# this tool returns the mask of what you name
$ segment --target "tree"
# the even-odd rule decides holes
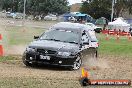
[[[0,0],[0,4],[1,8],[7,11],[10,10],[14,12],[18,10],[18,6],[19,0]]]
[[[56,13],[61,14],[67,12],[69,9],[67,5],[68,5],[68,4],[67,0],[27,0],[26,9],[26,13],[31,14],[29,13],[35,14],[36,13],[40,14],[45,13],[45,14],[50,13]],[[19,11],[23,11],[23,3],[22,5],[23,1],[24,0],[21,0],[19,4]]]
[[[27,0],[26,3],[26,13],[29,14],[33,14],[37,13],[40,14],[44,13],[42,14],[52,13],[56,13],[61,14],[67,12],[69,9],[67,0]],[[24,2],[24,0],[0,0],[0,2],[1,8],[6,10],[7,12],[9,8],[13,11],[11,12],[23,12]]]
[[[115,3],[114,10],[115,12],[114,13],[117,18],[121,13],[122,16],[122,14],[125,10],[129,11],[129,14],[132,14],[132,0],[117,0],[117,3]]]
[[[111,14],[110,9],[111,5],[110,0],[90,0],[92,1],[87,1],[83,2],[83,4],[80,10],[82,13],[86,13],[90,15],[94,18],[97,19],[101,17],[105,17],[109,19],[110,19],[110,12]]]
[[[104,17],[110,20],[112,7],[112,0],[85,0],[87,1],[83,2],[83,4],[80,10],[81,12],[86,13],[90,15],[96,19],[101,18],[99,17]],[[132,0],[117,0],[117,3],[115,3],[114,10],[114,16],[117,17],[120,15],[118,14],[122,14],[124,10],[128,10],[131,15],[132,13]]]

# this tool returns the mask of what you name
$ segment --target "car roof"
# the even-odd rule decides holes
[[[92,30],[92,27],[88,26],[84,24],[77,23],[65,22],[62,22],[58,23],[52,26],[51,29],[57,29],[66,30],[70,31],[79,32],[86,30],[87,31]]]

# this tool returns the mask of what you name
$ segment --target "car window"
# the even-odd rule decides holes
[[[82,43],[84,42],[88,42],[89,40],[88,34],[85,32],[86,33],[82,33],[82,35],[81,39]]]
[[[77,43],[78,45],[79,41],[79,35],[80,34],[69,31],[59,30],[51,30],[53,31],[49,31],[44,34],[40,37],[40,39],[47,40],[56,40],[64,42],[75,43]]]

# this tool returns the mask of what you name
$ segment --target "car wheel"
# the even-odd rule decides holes
[[[30,64],[29,61],[26,61],[26,58],[24,54],[22,58],[24,64],[27,66],[32,66],[31,62]]]
[[[95,56],[97,59],[98,55],[98,51],[95,52]]]
[[[35,62],[31,62],[24,60],[23,61],[23,62],[26,66],[31,67],[37,67],[39,65]]]
[[[23,62],[26,66],[31,67],[33,65],[27,61],[23,61]]]
[[[23,59],[23,63],[27,66],[30,66],[31,68],[32,64],[30,63],[28,63],[30,62]]]
[[[82,63],[82,59],[81,59],[80,55],[78,55],[74,62],[72,69],[73,70],[77,70],[81,67]]]
[[[92,53],[92,57],[95,58],[99,57],[98,56],[98,52],[96,51]]]
[[[96,60],[98,56],[98,52],[96,51],[95,51],[91,53],[91,58],[96,58]]]

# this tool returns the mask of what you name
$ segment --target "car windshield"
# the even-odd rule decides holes
[[[73,43],[78,44],[79,42],[79,34],[71,31],[57,30],[53,30],[49,31],[43,34],[40,38],[40,40],[45,40],[58,41],[62,42]]]

